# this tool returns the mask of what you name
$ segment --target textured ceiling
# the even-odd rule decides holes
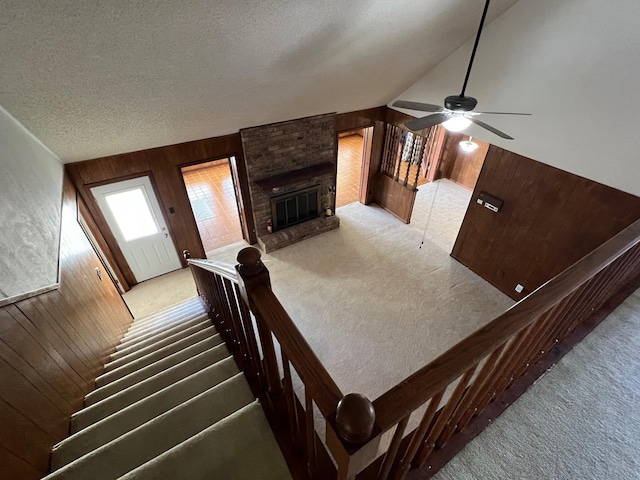
[[[474,35],[483,4],[480,0],[305,0],[139,1],[135,0],[87,1],[0,0],[0,104],[66,162],[81,160],[236,132],[241,128],[333,111],[342,112],[386,104]],[[490,10],[489,21],[514,4],[517,0],[493,0]]]

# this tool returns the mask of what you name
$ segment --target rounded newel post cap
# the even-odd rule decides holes
[[[258,249],[251,247],[245,247],[237,254],[238,268],[242,275],[251,276],[258,274],[263,270],[264,266],[260,259],[261,259],[261,253]]]
[[[375,420],[375,411],[373,405],[369,399],[363,395],[355,393],[351,393],[344,396],[338,403],[336,411],[336,426],[338,433],[342,438],[350,443],[356,444],[365,442],[371,435],[373,431]]]

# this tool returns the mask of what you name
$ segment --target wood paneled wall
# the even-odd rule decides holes
[[[105,254],[113,260],[115,272],[125,289],[137,283],[133,274],[106,223],[90,191],[91,186],[144,175],[150,175],[178,253],[188,249],[193,258],[204,258],[205,254],[181,175],[181,167],[235,155],[242,196],[242,203],[245,209],[243,231],[252,245],[257,242],[253,221],[253,212],[240,133],[128,153],[68,164],[66,170],[84,201],[91,216],[106,242],[108,249]],[[373,199],[373,176],[379,168],[384,137],[384,122],[387,106],[373,108],[336,115],[336,130],[341,131],[374,126],[374,131],[369,169],[369,186],[367,190],[367,204]],[[169,212],[172,207],[175,213]]]
[[[239,133],[225,136],[212,138],[117,155],[70,164],[66,166],[68,172],[105,239],[127,283],[132,286],[137,283],[115,239],[109,229],[90,191],[90,186],[107,183],[122,179],[145,175],[151,176],[163,212],[180,258],[182,250],[188,250],[193,258],[204,258],[205,254],[185,187],[180,167],[235,155],[241,181],[240,188],[243,194],[242,204],[251,213],[251,205],[241,141]],[[243,216],[249,224],[247,230],[253,236],[248,239],[251,243],[256,243],[252,214]],[[169,212],[172,207],[175,213]]]
[[[435,178],[447,178],[473,191],[490,145],[477,139],[472,140],[478,144],[478,148],[472,152],[465,152],[459,146],[459,142],[470,138],[466,135],[455,133],[447,132],[446,137],[446,142],[443,151],[442,157],[438,165],[438,172]]]
[[[68,435],[69,416],[82,407],[85,394],[93,389],[95,377],[100,374],[105,361],[130,324],[132,317],[76,220],[77,216],[75,189],[67,177],[64,188],[60,261],[60,289],[3,307],[0,313],[0,479],[39,479],[48,472],[51,447]],[[103,270],[103,281],[98,280],[96,268]]]
[[[520,299],[574,263],[640,217],[640,198],[502,149],[491,145],[488,152],[453,251],[452,256],[512,298]],[[502,211],[496,214],[475,202],[482,190],[505,201]],[[521,294],[516,293],[514,289],[519,282],[526,287]],[[606,158],[602,166],[606,169]]]
[[[369,161],[366,185],[365,204],[368,204],[374,201],[375,185],[374,178],[375,174],[379,171],[382,155],[385,131],[385,119],[387,110],[387,106],[382,106],[358,111],[344,113],[336,115],[336,135],[345,131],[369,127],[374,126],[370,158]]]

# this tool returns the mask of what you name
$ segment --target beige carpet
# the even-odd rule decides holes
[[[196,297],[197,293],[194,280],[189,269],[185,268],[142,282],[134,287],[129,291],[123,294],[123,298],[136,319],[145,317],[161,311],[166,308],[182,302],[190,298]]]
[[[439,480],[552,480],[632,480],[640,477],[640,289],[630,297],[582,342],[570,352],[501,416],[441,470],[435,478]]]
[[[423,234],[425,238],[439,246],[447,252],[451,253],[473,192],[447,179],[441,179],[419,187],[412,214],[410,225]]]
[[[441,248],[427,240],[420,250],[421,232],[404,224],[379,207],[353,203],[337,210],[342,223],[340,228],[263,256],[263,260],[270,271],[274,291],[343,392],[357,392],[375,398],[509,307],[514,302],[454,260]],[[240,244],[209,253],[209,258],[232,263]]]

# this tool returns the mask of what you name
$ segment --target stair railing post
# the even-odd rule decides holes
[[[273,397],[280,397],[283,392],[282,380],[279,371],[272,334],[262,316],[260,311],[256,308],[255,303],[252,299],[252,295],[259,287],[266,287],[271,290],[270,276],[268,270],[261,261],[261,252],[257,249],[250,246],[241,250],[237,256],[238,265],[235,267],[239,275],[239,285],[242,297],[249,307],[255,318],[263,353],[263,363],[269,394]]]
[[[355,393],[351,393],[344,396],[338,403],[334,417],[327,420],[326,436],[327,446],[338,466],[337,480],[352,480],[374,460],[376,459],[382,433],[375,423],[376,418],[375,410],[371,401],[363,395]]]

